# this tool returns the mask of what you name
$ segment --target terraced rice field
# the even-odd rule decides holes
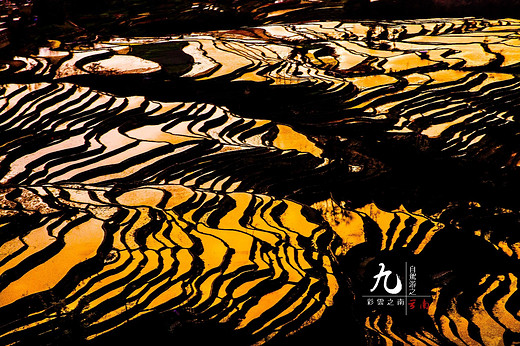
[[[154,37],[115,37],[86,44],[61,44],[0,63],[0,344],[104,344],[117,341],[162,340],[195,343],[223,337],[230,344],[292,344],[341,337],[355,344],[470,345],[516,344],[520,342],[520,296],[518,292],[520,249],[518,112],[520,108],[520,20],[467,18],[381,21],[313,21]],[[369,300],[381,262],[393,271],[387,286],[403,284],[404,304],[389,294],[382,305]],[[402,267],[417,269],[417,287],[410,285],[411,276]],[[411,307],[414,290],[427,298]]]

